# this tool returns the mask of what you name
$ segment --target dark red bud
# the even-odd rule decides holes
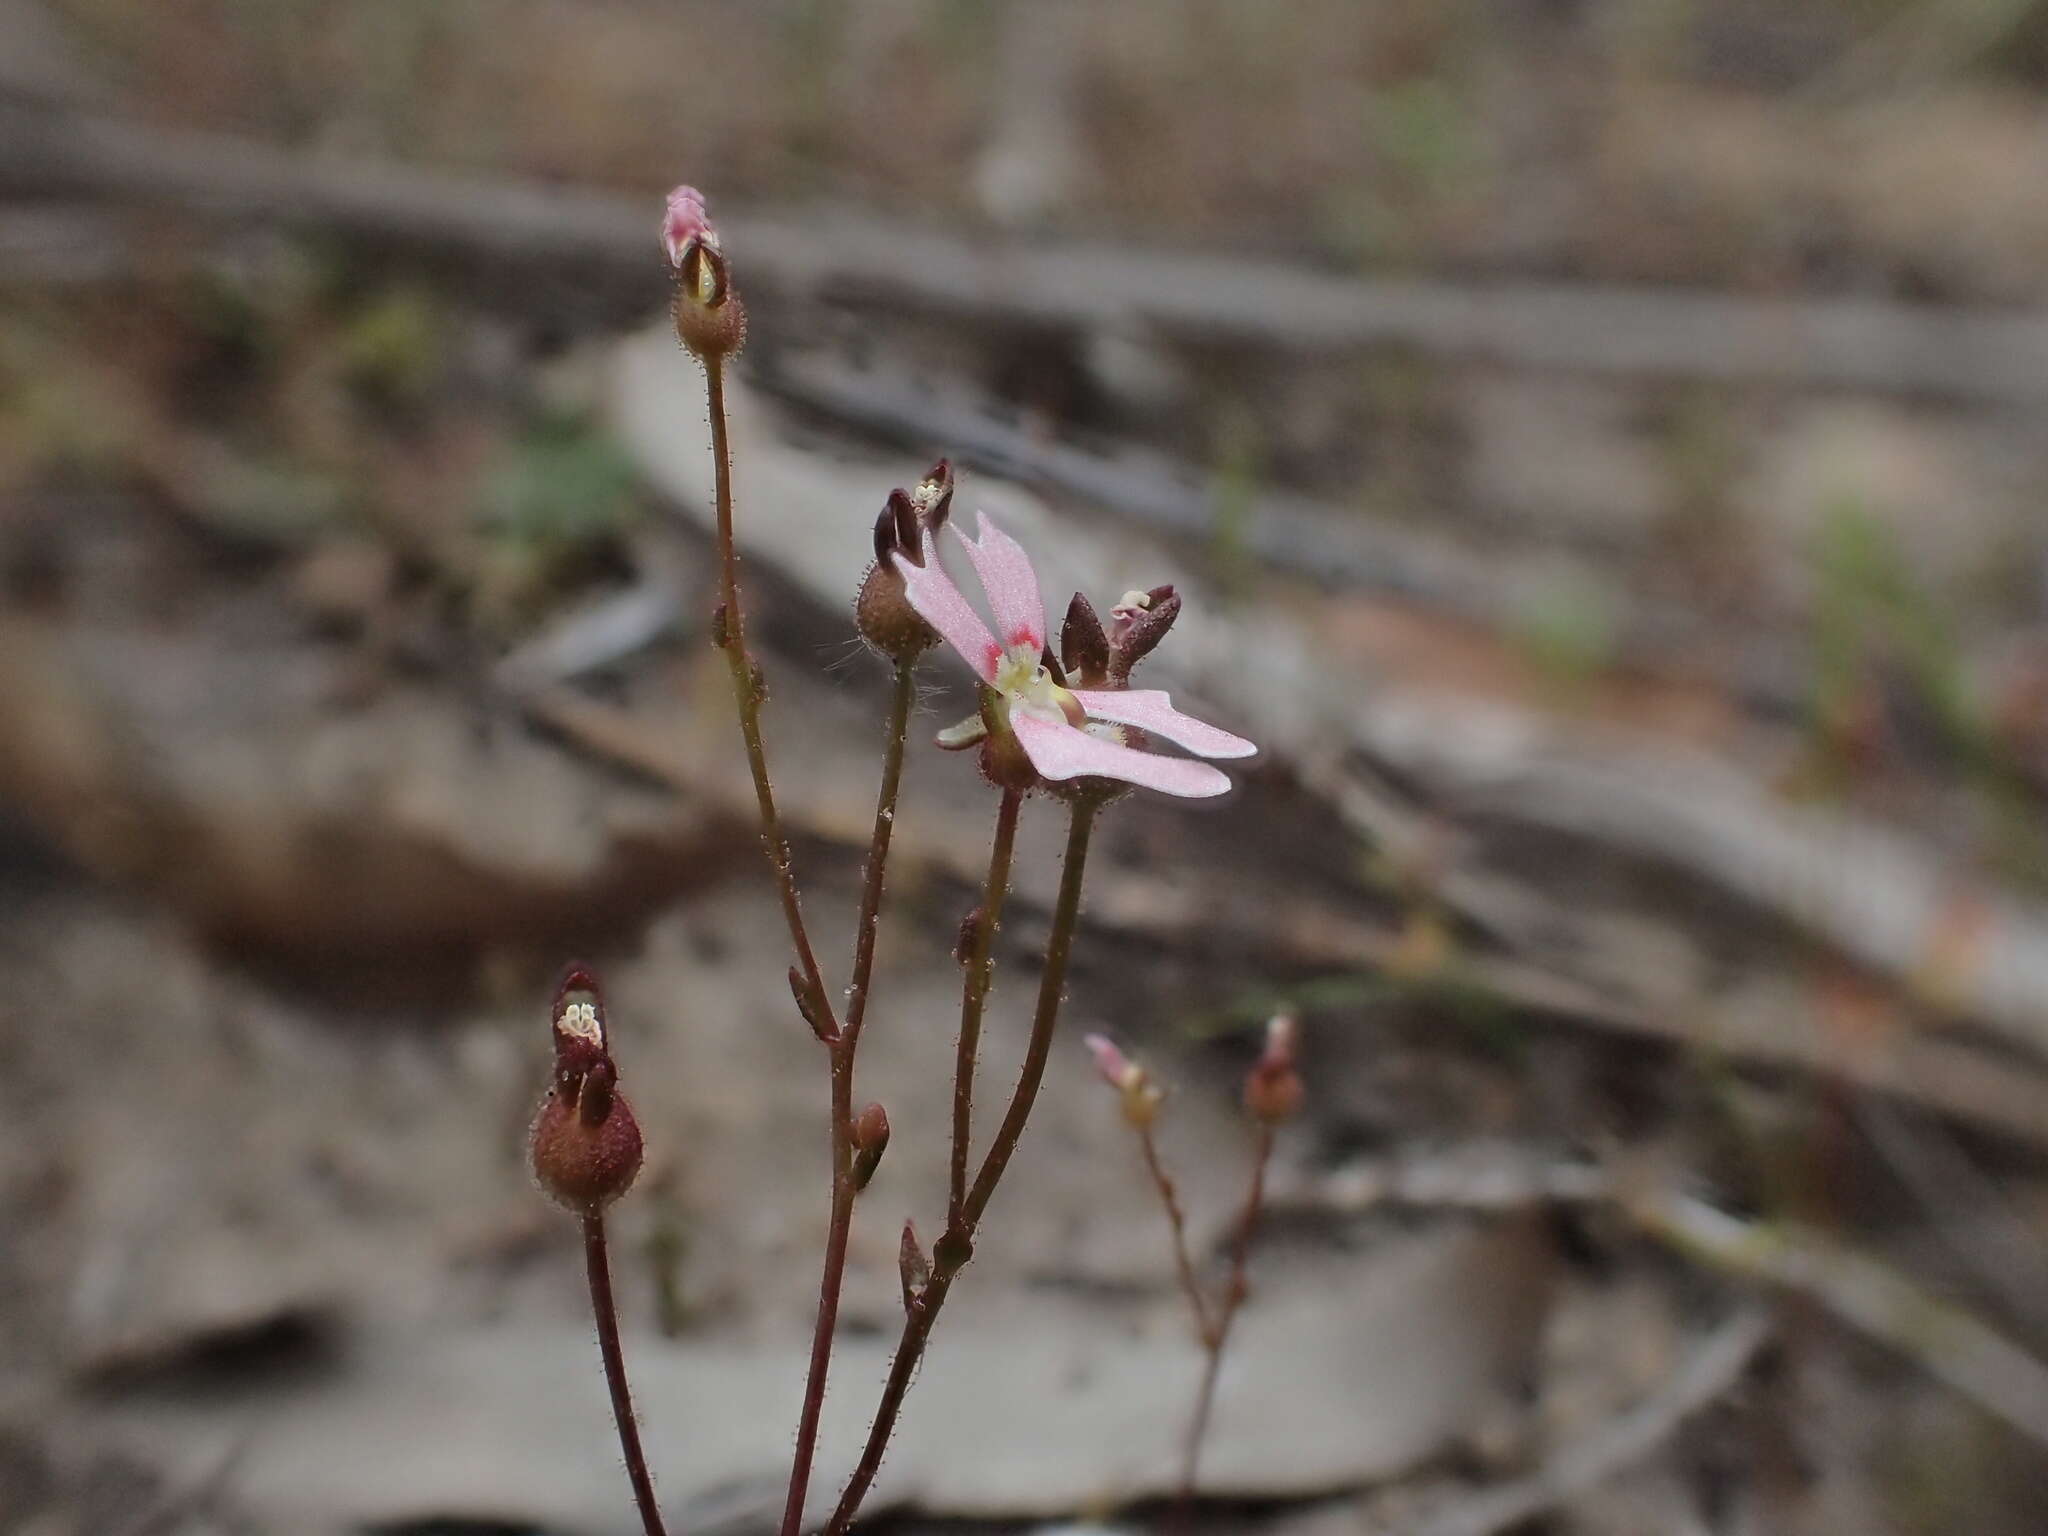
[[[1181,609],[1181,599],[1170,584],[1146,592],[1144,606],[1120,611],[1110,643],[1109,677],[1117,682],[1126,679],[1133,667],[1156,647],[1171,628]]]
[[[1270,1126],[1292,1117],[1302,1106],[1305,1090],[1296,1066],[1297,1025],[1295,1019],[1281,1014],[1269,1021],[1264,1049],[1245,1080],[1244,1101],[1252,1116]]]
[[[915,564],[922,566],[923,558],[917,515],[909,496],[899,488],[891,491],[884,507],[877,518],[874,530],[874,546],[878,563],[887,564],[892,554],[900,554]]]
[[[710,625],[710,637],[715,647],[722,650],[729,644],[729,618],[727,605],[722,600],[713,608]]]
[[[559,1203],[582,1214],[593,1214],[626,1192],[641,1167],[643,1140],[630,1106],[617,1087],[618,1072],[609,1047],[601,988],[593,972],[572,966],[557,989],[552,1022],[555,1057],[554,1081],[533,1123],[530,1148],[533,1169],[544,1190]]]
[[[1083,593],[1075,592],[1062,625],[1060,640],[1065,671],[1075,678],[1079,686],[1094,686],[1106,677],[1110,662],[1110,646],[1108,637],[1095,610]]]
[[[545,1193],[565,1207],[582,1215],[595,1214],[627,1192],[640,1169],[643,1156],[642,1136],[628,1101],[607,1082],[600,1090],[594,1078],[586,1080],[580,1105],[558,1088],[549,1092],[534,1122],[531,1144],[532,1168]],[[595,1113],[592,1106],[602,1103],[602,1113]]]

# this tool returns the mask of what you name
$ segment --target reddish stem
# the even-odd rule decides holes
[[[830,1365],[849,1246],[856,1191],[852,1174],[854,1060],[870,994],[879,916],[915,686],[911,663],[897,664],[882,776],[857,919],[854,960],[845,1025],[830,1041],[832,1196],[819,1302],[780,1536],[798,1536],[808,1495]]]
[[[724,396],[722,358],[704,358],[714,463],[717,544],[720,558],[720,643],[727,658],[746,752],[757,798],[764,850],[768,857],[799,966],[828,1039],[837,1033],[836,1018],[802,916],[789,842],[779,819],[760,724],[762,690],[757,681],[757,664],[747,648],[734,536],[730,452]]]
[[[874,1480],[934,1324],[955,1278],[971,1257],[977,1226],[1014,1152],[1041,1084],[1064,991],[1096,807],[1083,803],[1073,808],[1065,857],[1025,1063],[1007,1111],[963,1205],[959,1222],[950,1225],[933,1250],[933,1274],[908,1312],[871,1429],[857,1465],[827,1526],[827,1536],[839,1536],[848,1529]]]
[[[970,1149],[973,1090],[979,1036],[992,977],[993,946],[1008,888],[1013,851],[1022,798],[1020,791],[1005,790],[1000,800],[988,872],[968,955],[957,1050],[949,1176],[949,1228],[963,1228]]]
[[[1223,1356],[1234,1321],[1248,1293],[1247,1270],[1251,1245],[1263,1204],[1265,1180],[1274,1140],[1273,1126],[1260,1122],[1247,1197],[1234,1236],[1229,1277],[1213,1331],[1205,1340],[1207,1359],[1193,1417],[1186,1434],[1179,1499],[1184,1523],[1194,1497],[1201,1448],[1207,1432]]]
[[[1199,1339],[1206,1351],[1211,1347],[1214,1335],[1206,1301],[1196,1275],[1186,1240],[1185,1219],[1176,1187],[1160,1160],[1151,1124],[1140,1124],[1138,1132],[1145,1165],[1161,1198],[1170,1226],[1179,1284],[1194,1314]]]
[[[589,1286],[601,1353],[627,1471],[646,1536],[667,1536],[646,1462],[628,1386],[611,1281],[607,1238],[601,1212],[591,1212],[582,1219]]]

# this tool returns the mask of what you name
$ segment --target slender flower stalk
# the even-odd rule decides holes
[[[966,967],[956,1062],[949,1182],[948,1228],[963,1227],[970,1155],[973,1091],[979,1036],[993,971],[993,947],[1008,889],[1015,838],[1023,796],[1020,791],[1005,789],[1001,796],[988,873],[981,904],[970,917],[971,931],[963,959]]]
[[[592,972],[572,966],[556,991],[552,1028],[555,1060],[552,1083],[533,1122],[529,1153],[536,1178],[550,1198],[580,1216],[591,1300],[603,1364],[630,1483],[646,1536],[665,1536],[631,1401],[611,1280],[604,1209],[628,1191],[642,1166],[643,1140],[629,1103],[619,1088],[619,1070],[610,1048],[601,987]]]
[[[1205,1360],[1196,1402],[1185,1433],[1178,1493],[1178,1527],[1187,1529],[1224,1353],[1237,1316],[1249,1294],[1248,1269],[1251,1248],[1264,1203],[1265,1187],[1277,1126],[1298,1111],[1305,1092],[1296,1061],[1297,1024],[1283,1014],[1269,1021],[1264,1048],[1245,1080],[1242,1099],[1258,1128],[1248,1189],[1234,1232],[1228,1274],[1222,1294],[1212,1306],[1199,1282],[1187,1240],[1185,1218],[1176,1187],[1159,1154],[1153,1127],[1164,1095],[1143,1068],[1106,1037],[1092,1034],[1084,1040],[1102,1077],[1117,1090],[1124,1118],[1136,1131],[1146,1172],[1167,1214],[1179,1286],[1189,1306]]]
[[[905,1321],[871,1429],[855,1469],[826,1528],[827,1536],[838,1536],[849,1528],[874,1480],[934,1324],[956,1277],[972,1256],[977,1228],[1018,1144],[1041,1085],[1065,989],[1067,969],[1078,921],[1087,854],[1098,807],[1082,801],[1071,812],[1066,851],[1024,1067],[1002,1122],[964,1201],[959,1222],[952,1223],[933,1249],[928,1280],[910,1294]]]
[[[723,358],[707,355],[704,359],[714,462],[717,544],[720,563],[720,598],[713,634],[727,657],[744,744],[756,795],[763,847],[769,860],[797,962],[822,1032],[828,1040],[839,1032],[832,1006],[803,918],[789,841],[779,818],[759,719],[766,692],[759,665],[748,650],[734,537],[730,455],[723,383]]]
[[[830,1041],[832,1194],[819,1303],[780,1536],[798,1536],[809,1489],[849,1247],[856,1188],[854,1137],[854,1060],[869,1001],[886,864],[894,827],[909,720],[915,697],[914,660],[897,661],[882,776],[857,919],[854,961],[844,1028]]]
[[[1249,1294],[1247,1274],[1250,1251],[1263,1206],[1266,1175],[1274,1141],[1274,1127],[1269,1121],[1259,1124],[1248,1192],[1236,1226],[1226,1287],[1212,1325],[1204,1326],[1205,1366],[1195,1406],[1185,1436],[1178,1498],[1184,1514],[1191,1507],[1197,1484],[1200,1457],[1208,1429],[1223,1358],[1235,1320]]]
[[[582,1218],[587,1274],[599,1343],[623,1455],[645,1536],[667,1536],[645,1457],[628,1384],[612,1288],[605,1226],[601,1211],[593,1211]]]
[[[1197,1278],[1187,1240],[1185,1216],[1176,1185],[1165,1169],[1159,1155],[1152,1124],[1148,1121],[1137,1128],[1146,1169],[1161,1199],[1170,1227],[1178,1281],[1192,1311],[1198,1335],[1205,1349],[1211,1349],[1216,1329],[1210,1318],[1208,1304]]]

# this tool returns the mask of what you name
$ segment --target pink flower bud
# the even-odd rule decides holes
[[[679,341],[706,363],[736,353],[745,339],[746,311],[731,283],[729,269],[715,228],[711,225],[702,195],[693,187],[679,186],[669,196],[662,224],[662,241],[674,274],[672,316]]]
[[[1305,1091],[1295,1063],[1299,1024],[1289,1015],[1278,1015],[1269,1021],[1264,1049],[1245,1080],[1244,1101],[1252,1116],[1270,1126],[1293,1116],[1300,1108]]]
[[[672,266],[681,266],[687,248],[692,241],[710,237],[715,245],[716,235],[710,230],[703,195],[692,186],[682,185],[676,187],[668,196],[662,230],[663,241]]]
[[[1142,1066],[1130,1060],[1115,1043],[1097,1033],[1084,1036],[1084,1044],[1090,1052],[1100,1076],[1119,1092],[1122,1111],[1127,1122],[1142,1131],[1152,1124],[1164,1095]]]
[[[1128,1072],[1132,1070],[1132,1064],[1119,1047],[1105,1036],[1098,1034],[1087,1034],[1082,1041],[1090,1053],[1101,1076],[1113,1087],[1121,1089]]]

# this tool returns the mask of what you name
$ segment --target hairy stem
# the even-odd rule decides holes
[[[1260,1123],[1248,1191],[1234,1236],[1229,1277],[1213,1330],[1206,1339],[1207,1359],[1194,1411],[1185,1438],[1179,1498],[1184,1517],[1191,1506],[1195,1490],[1200,1455],[1212,1412],[1217,1381],[1232,1325],[1248,1293],[1247,1268],[1252,1242],[1263,1205],[1265,1180],[1274,1140],[1272,1125]]]
[[[778,816],[760,724],[763,690],[756,663],[747,646],[734,538],[730,456],[723,384],[723,359],[704,358],[714,461],[717,542],[720,560],[720,605],[716,636],[728,660],[741,729],[757,798],[763,846],[769,860],[798,964],[828,1039],[838,1033],[833,1008],[803,920],[788,839]]]
[[[1137,1127],[1141,1148],[1147,1170],[1159,1194],[1169,1222],[1179,1283],[1193,1312],[1199,1339],[1205,1351],[1212,1347],[1214,1331],[1206,1301],[1197,1278],[1187,1244],[1184,1212],[1179,1200],[1177,1189],[1159,1157],[1152,1127],[1147,1124]]]
[[[982,902],[977,911],[966,966],[956,1064],[949,1177],[949,1227],[962,1227],[966,1200],[974,1078],[980,1031],[992,975],[993,946],[1009,884],[1013,850],[1022,799],[1020,791],[1005,790],[1001,797]]]
[[[1083,803],[1072,811],[1064,864],[1024,1067],[1003,1121],[964,1202],[959,1223],[950,1226],[933,1250],[933,1274],[909,1309],[871,1429],[859,1461],[826,1528],[828,1536],[846,1532],[874,1480],[932,1328],[955,1278],[971,1257],[976,1228],[1014,1152],[1041,1085],[1064,992],[1067,967],[1078,919],[1085,864],[1096,808]]]
[[[646,1462],[628,1386],[611,1281],[607,1239],[602,1213],[590,1212],[582,1220],[590,1294],[602,1358],[627,1471],[646,1536],[667,1536]]]
[[[915,686],[912,663],[898,662],[881,781],[857,920],[854,957],[845,1026],[830,1042],[832,1195],[819,1302],[780,1536],[799,1536],[809,1488],[835,1335],[856,1195],[852,1175],[852,1147],[854,1058],[870,994],[879,916]]]

